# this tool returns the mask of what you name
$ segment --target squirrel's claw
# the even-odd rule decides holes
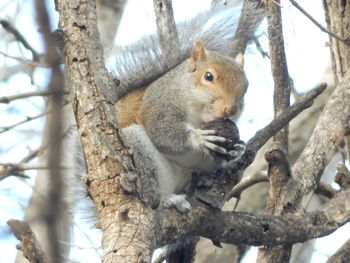
[[[239,159],[245,152],[246,148],[246,144],[243,142],[241,142],[234,145],[234,147],[235,149],[228,152],[228,154],[232,157],[232,161],[235,161]]]
[[[174,194],[170,194],[167,198],[163,199],[163,203],[162,201],[164,207],[169,208],[175,207],[178,211],[182,213],[186,213],[190,211],[191,210],[191,206],[189,202],[186,200],[185,195],[181,194],[181,195]]]

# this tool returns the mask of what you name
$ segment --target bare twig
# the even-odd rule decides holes
[[[233,187],[233,188],[229,193],[227,197],[227,201],[228,200],[232,198],[238,198],[244,190],[258,183],[265,182],[269,182],[269,179],[267,175],[259,173],[253,175],[248,177],[244,177],[238,184]]]
[[[256,37],[254,37],[253,40],[257,49],[261,54],[264,59],[266,57],[270,59],[270,56],[268,52],[263,49],[258,38]]]
[[[49,65],[42,63],[41,63],[37,61],[33,61],[25,59],[24,59],[20,57],[11,56],[1,51],[0,50],[0,54],[8,58],[14,59],[14,60],[18,61],[18,62],[23,64],[37,67],[41,67],[48,68],[49,66]]]
[[[35,49],[29,44],[20,32],[7,21],[3,19],[0,19],[0,23],[3,27],[6,30],[10,33],[14,35],[17,40],[18,41],[27,49],[31,51],[33,59],[33,61],[39,62],[39,56]]]
[[[27,258],[30,263],[47,263],[49,262],[47,258],[39,244],[36,238],[29,225],[25,222],[24,222],[17,220],[12,219],[6,222],[11,228],[12,232],[15,234],[16,238],[22,242],[20,249],[22,252],[25,258]]]
[[[46,169],[48,168],[46,164],[40,164],[22,163],[0,163],[0,180],[2,180],[12,175],[18,176],[24,178],[28,178],[28,176],[23,175],[23,171],[28,170],[39,170]]]
[[[274,120],[268,125],[264,128],[258,131],[255,136],[248,141],[247,145],[247,149],[255,152],[259,149],[271,138],[274,133],[282,128],[288,122],[298,114],[306,108],[311,106],[315,98],[322,93],[327,86],[327,83],[322,83],[314,89],[300,97],[300,100],[296,102],[290,107],[283,112]]]
[[[291,4],[294,6],[302,13],[313,23],[322,31],[326,33],[340,41],[348,45],[350,45],[350,39],[347,39],[343,38],[328,30],[324,27],[318,22],[309,14],[294,0],[290,0]]]
[[[29,92],[20,94],[16,94],[16,95],[0,97],[0,103],[4,103],[7,104],[14,100],[26,98],[36,96],[49,96],[53,93],[47,90],[39,90],[37,91]],[[67,94],[69,92],[64,92],[64,94]]]
[[[0,127],[0,134],[3,133],[4,133],[18,126],[40,118],[50,113],[51,112],[46,112],[42,113],[32,117],[28,116],[27,116],[25,120],[21,121],[6,127]]]

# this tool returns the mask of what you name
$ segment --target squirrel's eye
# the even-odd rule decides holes
[[[208,81],[213,81],[214,77],[212,73],[210,72],[206,72],[204,75],[204,79]]]

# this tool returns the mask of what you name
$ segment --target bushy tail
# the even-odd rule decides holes
[[[194,262],[196,246],[199,239],[198,237],[192,237],[194,236],[190,237],[187,237],[179,240],[172,244],[168,245],[166,259],[166,263],[192,263]]]
[[[210,50],[216,51],[224,55],[229,56],[233,54],[234,39],[235,32],[238,24],[241,7],[240,3],[230,6],[218,7],[206,12],[202,12],[192,19],[177,25],[178,34],[180,41],[178,44],[180,53],[174,52],[174,54],[165,56],[161,50],[159,40],[157,35],[146,36],[130,46],[124,47],[117,47],[118,53],[111,69],[115,76],[120,82],[117,92],[117,99],[134,89],[145,86],[157,79],[189,57],[194,41],[201,40],[205,43],[205,47]],[[250,10],[249,16],[245,18],[247,27],[256,27],[257,23],[261,21],[262,13],[262,9],[256,8],[256,4],[252,3],[245,7]],[[243,34],[252,34],[249,30],[240,31],[241,37],[247,37]]]

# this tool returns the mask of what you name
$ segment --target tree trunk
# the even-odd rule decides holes
[[[343,77],[350,65],[350,1],[330,0],[324,0],[324,4],[328,29],[335,34],[346,41],[348,43],[345,43],[331,36],[330,37],[330,43],[332,59],[332,63],[335,79],[337,85]]]

